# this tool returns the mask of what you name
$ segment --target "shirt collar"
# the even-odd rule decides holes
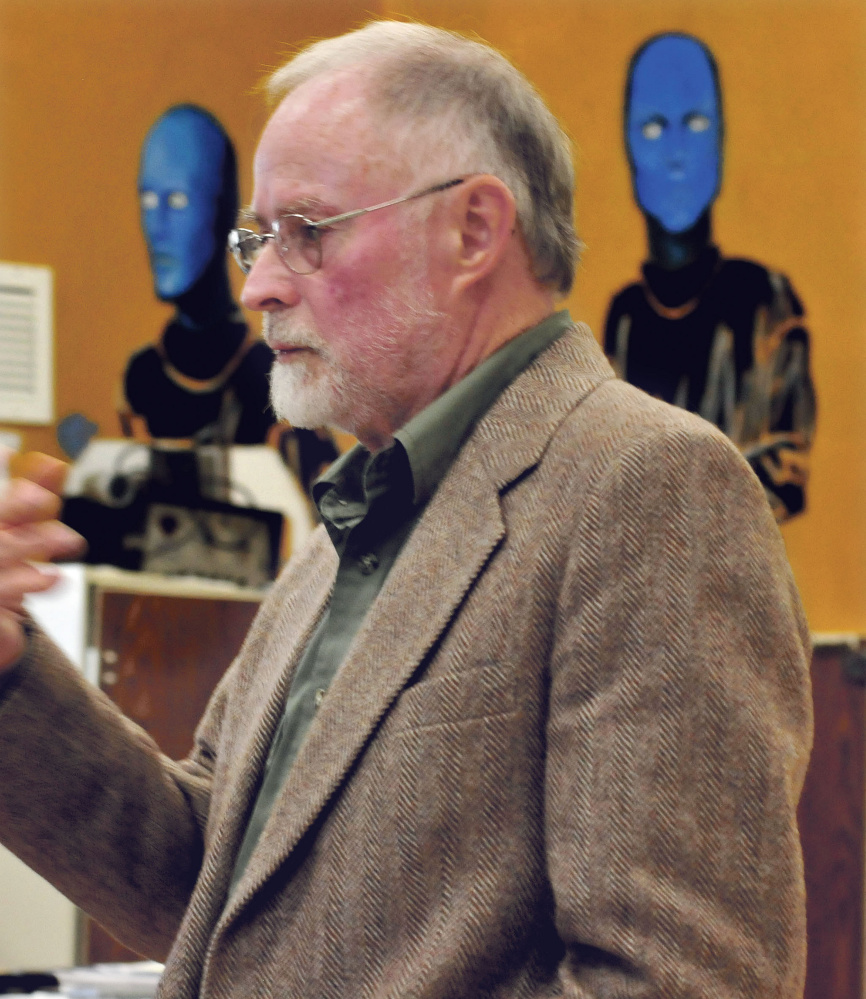
[[[414,417],[394,435],[405,448],[412,474],[415,504],[427,501],[438,486],[456,455],[478,421],[507,386],[543,350],[557,339],[573,324],[567,310],[561,310],[510,340]]]
[[[313,496],[326,527],[336,544],[335,532],[353,528],[364,519],[374,501],[390,492],[393,500],[405,504],[412,493],[412,475],[403,447],[396,444],[373,455],[359,443],[337,459],[312,486]]]

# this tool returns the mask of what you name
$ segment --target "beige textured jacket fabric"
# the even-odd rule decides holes
[[[336,566],[333,550],[322,529],[280,577],[200,726],[192,758],[172,764],[36,637],[0,707],[0,838],[124,939],[162,955],[173,941],[161,993],[173,999],[510,999],[560,996],[575,999],[794,999],[802,993],[805,952],[804,894],[795,812],[811,741],[807,631],[780,540],[761,488],[737,452],[713,427],[615,380],[587,328],[578,326],[545,351],[498,399],[462,449],[395,565],[322,705],[234,897],[225,898],[234,858],[295,664],[327,601]]]

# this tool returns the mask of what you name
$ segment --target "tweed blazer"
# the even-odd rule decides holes
[[[314,719],[251,860],[231,897],[227,895],[233,863],[296,663],[327,602],[337,566],[334,551],[321,528],[283,572],[209,705],[188,760],[172,763],[104,698],[88,686],[36,635],[0,706],[0,839],[125,941],[167,960],[161,995],[173,999],[524,999],[559,996],[575,999],[794,999],[802,994],[805,942],[803,879],[795,815],[811,737],[807,631],[780,539],[760,486],[735,448],[712,426],[616,380],[588,329],[579,325],[541,354],[500,396],[466,442],[401,553]]]

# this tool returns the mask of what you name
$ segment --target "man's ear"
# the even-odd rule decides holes
[[[455,290],[461,290],[489,275],[501,260],[515,237],[517,226],[517,214],[514,196],[505,183],[495,176],[484,174],[470,176],[455,191],[452,221],[455,242],[452,246],[454,253],[454,272]]]

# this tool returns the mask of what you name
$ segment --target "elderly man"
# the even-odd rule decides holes
[[[317,496],[324,524],[279,579],[201,722],[191,757],[175,764],[85,684],[32,627],[25,636],[14,613],[17,593],[44,583],[21,559],[57,553],[73,543],[49,523],[50,491],[19,481],[3,502],[6,606],[1,661],[8,665],[0,710],[0,833],[2,840],[123,939],[166,961],[163,996],[467,999],[481,997],[787,997],[801,994],[804,958],[803,884],[795,812],[810,740],[806,625],[761,485],[718,430],[615,379],[591,333],[554,307],[571,283],[575,249],[567,141],[534,90],[503,58],[485,46],[428,27],[384,22],[311,47],[272,77],[278,104],[259,145],[249,226],[231,237],[247,276],[244,303],[265,313],[265,337],[276,354],[272,392],[277,410],[294,424],[342,426],[361,441],[319,481]]]

